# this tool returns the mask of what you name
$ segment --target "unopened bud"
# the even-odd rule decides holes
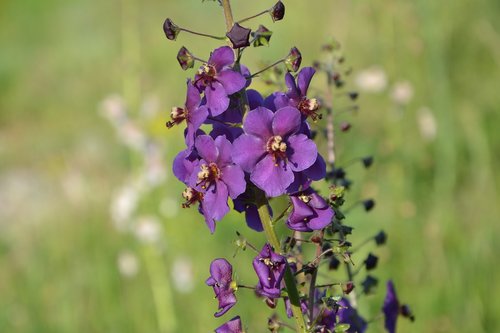
[[[373,209],[375,205],[375,201],[372,199],[368,199],[364,201],[362,202],[364,203],[362,203],[364,207],[367,212]]]
[[[387,235],[384,231],[380,231],[374,238],[377,245],[379,246],[385,244],[387,240]]]
[[[372,293],[374,288],[378,285],[378,279],[370,275],[368,275],[362,283],[363,288],[363,292],[366,294],[370,294]]]
[[[259,25],[259,27],[256,31],[252,32],[252,37],[254,38],[253,45],[255,47],[264,46],[268,46],[272,35],[272,32],[262,25]]]
[[[183,70],[187,70],[189,68],[193,68],[195,60],[193,55],[183,46],[179,51],[177,55],[177,59],[179,63],[179,64]]]
[[[345,295],[346,293],[346,295],[350,293],[354,288],[355,287],[353,282],[350,281],[344,284],[342,284],[342,289],[344,293]]]
[[[362,162],[365,168],[369,168],[373,163],[373,159],[374,160],[372,156],[368,156],[363,158],[362,157]]]
[[[248,46],[250,45],[249,40],[251,29],[250,29],[243,27],[237,23],[235,23],[231,29],[226,35],[229,39],[233,45],[233,49],[236,49]]]
[[[400,311],[401,315],[406,318],[408,318],[413,322],[415,319],[415,317],[410,308],[407,304],[405,304],[401,306]]]
[[[366,258],[364,262],[367,270],[371,270],[376,268],[378,261],[378,257],[374,255],[371,253],[370,252],[367,258]]]
[[[293,47],[288,55],[285,60],[285,64],[287,68],[287,70],[291,72],[295,72],[299,69],[301,64],[302,58],[300,51],[295,47]]]
[[[271,17],[274,22],[277,21],[282,20],[285,14],[285,8],[284,4],[280,1],[279,1],[271,8],[270,13]]]
[[[171,40],[175,40],[180,32],[180,30],[178,26],[174,24],[170,18],[167,18],[164,23],[163,25],[163,29],[167,39]]]
[[[344,123],[341,123],[340,128],[342,132],[346,132],[352,127],[350,123],[346,122],[342,122]]]

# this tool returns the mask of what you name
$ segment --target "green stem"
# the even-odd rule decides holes
[[[284,279],[294,318],[296,322],[296,333],[307,333],[307,327],[301,310],[299,293],[296,284],[294,276],[287,262]],[[258,213],[262,223],[267,240],[273,246],[275,251],[282,253],[280,243],[274,229],[268,209],[268,201],[263,191],[259,190],[256,190],[256,204],[258,209]]]

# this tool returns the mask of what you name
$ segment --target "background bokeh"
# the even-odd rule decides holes
[[[220,35],[225,27],[221,10],[214,2],[189,1],[89,0],[2,0],[0,6],[0,332],[208,332],[225,320],[212,318],[217,306],[211,289],[204,285],[211,258],[234,255],[235,230],[241,231],[260,248],[263,239],[248,229],[238,214],[231,214],[219,224],[217,233],[211,236],[195,209],[180,210],[182,185],[171,175],[170,164],[183,143],[181,130],[164,128],[171,106],[183,104],[186,73],[180,70],[174,57],[182,44],[204,59],[217,43],[181,34],[176,43],[165,40],[161,26],[167,16],[183,27]],[[347,87],[360,90],[360,113],[345,113],[338,119],[352,122],[352,130],[337,137],[339,163],[373,153],[376,163],[369,171],[355,164],[349,168],[356,180],[349,201],[373,196],[378,204],[372,213],[354,210],[349,218],[356,230],[352,242],[359,242],[383,228],[389,235],[387,247],[372,250],[380,256],[380,268],[374,273],[381,281],[377,295],[362,299],[361,314],[374,320],[370,332],[382,332],[383,322],[376,320],[388,277],[395,281],[400,298],[411,305],[418,319],[413,324],[400,320],[400,332],[496,332],[500,330],[500,271],[497,254],[500,249],[499,179],[500,153],[499,75],[500,53],[500,2],[496,0],[457,1],[405,0],[364,1],[354,0],[288,0],[285,20],[273,24],[267,16],[252,22],[254,28],[261,22],[274,32],[270,47],[250,50],[245,61],[252,71],[284,55],[295,44],[302,52],[306,66],[319,56],[320,45],[334,37],[342,44],[347,63],[354,70]],[[240,303],[230,313],[241,314],[250,332],[263,332],[270,311],[248,291],[240,290]],[[236,19],[272,6],[274,1],[232,1]],[[253,254],[246,251],[233,259],[240,279],[253,284],[250,262]],[[319,77],[313,84],[319,91],[323,84]],[[256,88],[268,89],[256,79]],[[364,250],[353,259],[363,260]],[[349,102],[339,98],[338,105]],[[341,278],[341,271],[331,276]]]

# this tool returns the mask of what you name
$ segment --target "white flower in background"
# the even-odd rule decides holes
[[[110,95],[102,102],[100,110],[103,116],[110,121],[110,123],[117,127],[121,124],[127,121],[126,109],[125,104],[121,96],[117,95]]]
[[[397,104],[401,105],[405,105],[409,103],[413,97],[414,92],[412,84],[408,81],[399,81],[394,84],[391,93],[391,97],[393,101]]]
[[[137,275],[139,268],[139,261],[136,255],[129,251],[123,251],[118,254],[117,263],[118,269],[121,275],[127,278],[131,278]]]
[[[165,165],[163,161],[163,156],[161,148],[159,145],[153,142],[149,142],[144,151],[145,164],[145,168],[144,173],[145,180],[149,185],[154,187],[162,184],[166,179],[167,174]]]
[[[160,101],[157,95],[151,95],[144,99],[140,108],[140,116],[144,118],[145,119],[154,119],[157,114],[159,113],[160,107]]]
[[[161,201],[159,209],[161,214],[166,218],[173,218],[177,216],[178,214],[180,205],[179,200],[170,197],[166,197]]]
[[[156,217],[150,216],[142,216],[137,219],[135,224],[134,233],[138,240],[143,243],[150,244],[157,243],[160,239],[162,235],[162,227],[159,221]]]
[[[421,135],[424,140],[429,142],[434,140],[437,134],[438,129],[436,120],[433,113],[430,109],[426,107],[421,107],[417,112],[417,119]]]
[[[139,198],[139,194],[136,188],[130,184],[126,184],[115,194],[112,200],[111,205],[111,216],[116,229],[123,232],[128,230],[131,218],[137,207],[138,202]]]
[[[372,93],[379,93],[383,91],[387,87],[388,81],[387,76],[385,72],[380,66],[374,66],[369,68],[359,71],[356,76],[354,81],[359,90],[363,92]]]
[[[118,130],[119,137],[122,142],[126,145],[132,149],[136,151],[143,151],[144,147],[146,146],[147,140],[146,136],[140,128],[136,126],[133,122],[128,121],[122,125]]]
[[[193,283],[193,268],[192,261],[187,257],[181,256],[177,257],[172,266],[171,272],[171,276],[176,290],[181,293],[188,293],[192,291],[194,286]]]

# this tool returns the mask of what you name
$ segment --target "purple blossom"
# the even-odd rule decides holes
[[[246,83],[245,77],[236,71],[232,70],[230,66],[234,64],[234,55],[233,51],[230,47],[226,46],[215,49],[212,53],[207,63],[202,65],[195,76],[195,85],[200,91],[204,91],[207,101],[207,105],[211,112],[211,116],[216,116],[227,110],[230,101],[228,96],[237,92],[244,88]]]
[[[385,326],[386,330],[390,333],[396,333],[396,324],[400,309],[400,306],[393,283],[390,279],[387,283],[387,292],[385,298],[383,307],[383,311],[385,319]]]
[[[250,173],[250,179],[256,186],[265,191],[268,196],[273,197],[283,194],[294,180],[294,172],[299,172],[305,170],[313,165],[317,158],[318,153],[315,143],[303,134],[299,133],[302,123],[300,113],[296,108],[290,107],[281,108],[275,113],[264,107],[258,107],[247,114],[243,124],[244,134],[234,141],[233,159],[236,164],[240,165],[243,170]]]
[[[263,231],[262,222],[258,213],[258,210],[256,205],[250,201],[248,195],[245,193],[233,200],[234,209],[240,213],[245,212],[245,217],[247,225],[252,229],[259,232]],[[272,210],[270,205],[267,205],[268,211],[270,216],[272,217]]]
[[[239,316],[236,316],[216,329],[215,332],[218,333],[243,333],[242,325],[241,320]]]
[[[312,78],[315,73],[315,69],[311,67],[305,67],[298,73],[296,82],[291,73],[287,73],[285,77],[285,82],[288,88],[286,95],[290,100],[290,105],[296,107],[302,114],[305,118],[310,117],[314,121],[321,118],[321,115],[317,112],[320,107],[320,105],[316,98],[307,98],[307,92]]]
[[[290,196],[293,205],[293,209],[286,223],[290,229],[298,231],[309,232],[315,230],[321,230],[331,223],[332,217],[335,215],[333,211],[326,201],[311,188],[309,188],[304,191],[296,193]]]
[[[219,305],[219,311],[214,314],[215,317],[219,317],[226,313],[230,308],[234,306],[237,300],[234,294],[237,288],[236,282],[232,278],[232,265],[225,259],[219,258],[214,260],[213,260],[210,266],[210,277],[206,279],[206,284],[213,287],[215,293],[215,297],[218,299]]]
[[[350,328],[346,331],[349,333],[363,333],[367,328],[367,322],[358,314],[356,309],[352,307],[348,300],[346,298],[342,298],[338,303],[340,307],[338,311],[339,323],[345,323],[350,325]]]
[[[170,128],[186,120],[187,126],[185,137],[186,144],[190,150],[193,148],[194,142],[196,132],[207,118],[208,116],[208,110],[206,106],[200,106],[201,98],[198,89],[188,79],[187,84],[187,94],[184,108],[177,107],[173,107],[170,115],[172,120],[166,123],[167,127]]]
[[[283,278],[286,266],[286,258],[274,252],[270,244],[266,243],[259,254],[259,255],[254,258],[253,265],[255,271],[259,279],[259,281],[256,289],[259,294],[271,298],[280,298],[281,282]]]

